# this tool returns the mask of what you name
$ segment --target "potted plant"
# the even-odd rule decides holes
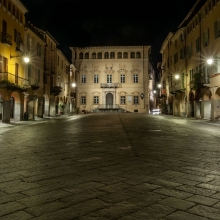
[[[64,112],[65,104],[62,103],[59,105],[60,109],[60,114],[64,114]]]

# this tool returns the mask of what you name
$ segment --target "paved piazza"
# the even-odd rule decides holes
[[[173,116],[137,114],[128,113],[120,114],[115,113],[109,114],[84,114],[69,116],[62,116],[52,119],[22,122],[9,125],[0,125],[0,220],[102,220],[136,220],[140,219],[147,220],[195,220],[220,219],[220,123],[200,120],[179,118]]]

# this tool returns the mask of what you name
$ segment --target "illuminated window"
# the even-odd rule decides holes
[[[121,77],[121,83],[125,83],[125,74],[121,74],[120,79]]]
[[[86,96],[81,96],[81,104],[86,104]]]
[[[107,83],[112,83],[112,75],[111,74],[107,74]]]
[[[82,83],[86,83],[86,75],[82,75],[81,77],[81,81]]]
[[[98,75],[96,73],[94,76],[94,83],[98,83],[99,79],[98,81]]]
[[[138,96],[134,96],[134,103],[135,105],[139,103],[139,97]]]
[[[123,104],[121,105],[126,104],[125,99],[126,101],[125,96],[121,96],[120,100],[120,104]]]
[[[99,97],[98,96],[94,96],[94,104],[99,104]]]
[[[138,74],[134,74],[133,77],[133,78],[134,81],[132,82],[137,83],[138,83]]]

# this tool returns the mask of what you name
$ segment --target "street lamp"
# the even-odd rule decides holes
[[[158,88],[161,88],[161,84],[158,84]]]
[[[208,60],[207,58],[207,63],[208,65],[212,65],[213,62],[213,58],[209,58]]]
[[[175,77],[176,80],[180,79],[179,78],[179,74],[176,74]]]

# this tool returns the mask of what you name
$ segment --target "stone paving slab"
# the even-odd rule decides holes
[[[0,126],[0,214],[0,220],[71,220],[135,220],[139,219],[148,220],[195,220],[219,219],[220,213],[220,190],[219,159],[220,149],[219,145],[220,137],[220,132],[216,124],[193,120],[166,116],[160,116],[156,117],[144,114],[84,114],[45,120],[22,122],[6,126]]]

